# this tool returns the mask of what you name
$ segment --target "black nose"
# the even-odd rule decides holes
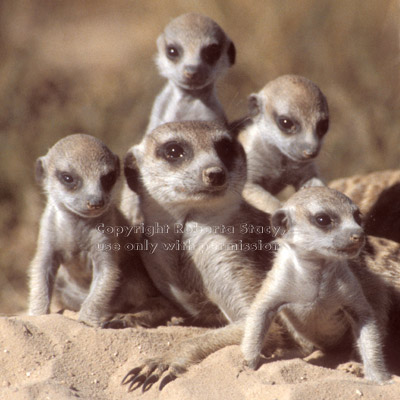
[[[103,207],[105,203],[103,198],[90,198],[87,202],[87,207],[90,211],[91,210],[99,209]]]
[[[210,167],[204,170],[203,171],[203,180],[206,185],[215,187],[222,186],[225,184],[226,180],[226,174],[224,170],[220,167]]]

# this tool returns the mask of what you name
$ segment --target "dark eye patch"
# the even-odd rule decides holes
[[[317,123],[316,130],[316,132],[318,137],[323,137],[327,132],[329,128],[329,118],[321,120]]]
[[[296,133],[299,131],[300,125],[297,121],[287,116],[283,115],[279,115],[275,117],[276,123],[279,128],[283,133],[291,135]]]
[[[111,190],[113,187],[117,179],[117,172],[114,170],[105,175],[101,176],[100,180],[103,190],[107,192]]]
[[[56,172],[56,176],[60,183],[66,187],[67,188],[73,190],[77,188],[81,181],[80,177],[73,173],[65,171],[61,171],[57,170]]]
[[[180,163],[186,160],[191,157],[192,151],[191,153],[191,148],[186,142],[182,141],[175,141],[171,140],[159,146],[156,150],[156,156],[165,160],[171,164],[175,164]]]
[[[182,53],[183,53],[182,49],[177,45],[172,44],[166,46],[166,57],[172,61],[176,61],[180,58]]]
[[[324,212],[320,212],[312,216],[312,220],[313,224],[320,228],[324,229],[328,229],[329,228],[333,225],[334,221],[334,220],[330,214]]]
[[[204,47],[201,51],[201,57],[207,64],[212,65],[216,63],[221,56],[222,52],[222,46],[219,44],[211,44],[211,45]]]
[[[228,170],[231,170],[233,166],[235,158],[237,157],[237,150],[235,144],[232,139],[224,138],[214,143],[214,146],[217,153],[219,157],[224,164]]]

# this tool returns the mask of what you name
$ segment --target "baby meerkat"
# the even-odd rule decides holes
[[[45,155],[36,161],[36,177],[47,193],[47,204],[41,219],[37,248],[30,270],[29,315],[40,315],[49,313],[52,294],[54,286],[59,303],[64,307],[79,312],[79,320],[95,326],[100,325],[117,312],[140,310],[139,314],[124,316],[116,316],[110,327],[134,326],[138,325],[153,326],[164,322],[166,316],[171,310],[152,284],[142,264],[137,252],[124,252],[124,243],[115,236],[106,235],[101,227],[120,227],[129,226],[113,203],[113,189],[120,172],[119,158],[115,155],[99,140],[91,136],[82,134],[74,134],[61,139]]]
[[[249,96],[249,115],[240,121],[234,122],[232,126],[244,148],[247,156],[248,179],[242,195],[249,203],[263,211],[272,213],[280,206],[280,202],[275,196],[288,185],[292,185],[297,190],[303,187],[324,185],[318,176],[314,160],[319,153],[325,135],[329,127],[329,116],[328,105],[325,97],[317,85],[304,77],[293,75],[284,75],[270,82],[259,92]]]
[[[345,193],[349,197],[360,207],[361,212],[365,215],[364,222],[364,229],[367,234],[385,238],[400,242],[400,170],[386,170],[384,171],[378,171],[363,175],[357,175],[350,177],[338,179],[330,182],[328,186]]]
[[[221,105],[217,98],[215,86],[216,81],[235,61],[235,46],[218,24],[208,17],[193,13],[189,13],[180,16],[171,21],[157,40],[158,53],[156,61],[160,74],[168,79],[168,83],[157,97],[153,106],[147,132],[151,132],[154,128],[166,122],[188,120],[215,120],[226,121],[225,114]]]
[[[247,364],[254,370],[258,364],[264,338],[275,315],[279,312],[289,331],[303,344],[308,342],[318,348],[325,350],[335,346],[351,329],[364,365],[365,378],[382,383],[390,378],[385,366],[382,348],[383,332],[386,324],[388,304],[385,299],[373,307],[367,298],[368,294],[358,275],[366,269],[365,260],[361,252],[365,239],[361,223],[361,215],[359,209],[348,197],[337,191],[323,187],[314,187],[301,190],[289,199],[287,203],[272,216],[272,223],[285,228],[285,235],[278,240],[279,248],[273,266],[256,297],[247,316],[242,348]],[[375,289],[375,293],[385,292],[378,280],[370,283]]]
[[[60,275],[69,275],[84,286],[84,282],[92,282],[89,293],[80,308],[79,319],[92,325],[99,325],[102,318],[107,314],[110,298],[118,284],[119,274],[118,265],[115,253],[98,251],[98,245],[110,240],[95,228],[101,222],[115,226],[115,212],[112,200],[113,187],[120,173],[119,158],[115,155],[99,140],[91,136],[82,134],[74,134],[61,139],[51,148],[45,156],[39,158],[36,163],[36,177],[47,193],[47,205],[42,216],[36,254],[31,264],[30,279],[29,315],[39,315],[49,313],[51,297],[57,272],[60,266],[63,270]]]

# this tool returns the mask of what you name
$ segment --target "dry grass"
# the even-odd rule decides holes
[[[238,54],[237,63],[220,84],[219,93],[230,119],[244,115],[247,95],[260,89],[268,80],[285,73],[299,73],[318,83],[328,98],[331,110],[332,124],[319,163],[322,173],[327,179],[375,170],[398,167],[400,133],[399,0],[337,0],[269,1],[210,0],[130,1],[80,0],[3,0],[0,4],[0,245],[0,312],[12,313],[24,310],[26,299],[26,272],[33,253],[39,220],[44,201],[34,181],[32,167],[36,159],[61,137],[74,132],[84,132],[100,137],[122,157],[131,144],[139,140],[146,125],[153,100],[163,83],[154,66],[155,39],[168,21],[181,13],[195,11],[208,15],[220,23],[236,44]]]

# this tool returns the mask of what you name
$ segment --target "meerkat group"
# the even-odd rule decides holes
[[[114,187],[119,174],[119,159],[99,140],[87,135],[71,135],[56,143],[46,156],[37,159],[36,173],[47,194],[47,205],[42,217],[36,254],[30,268],[29,314],[36,315],[49,313],[53,286],[62,307],[79,310],[79,319],[91,325],[104,327],[153,326],[164,323],[174,315],[184,316],[184,322],[213,328],[205,333],[174,345],[171,350],[130,370],[122,381],[131,389],[141,387],[146,390],[162,377],[160,388],[214,351],[231,344],[241,345],[249,367],[256,368],[261,351],[269,352],[288,343],[288,339],[306,352],[356,346],[363,362],[366,378],[381,383],[391,378],[384,363],[383,344],[392,326],[391,315],[400,301],[400,245],[389,240],[365,236],[358,207],[346,195],[325,186],[317,172],[315,161],[329,127],[328,102],[318,86],[304,77],[286,74],[270,82],[257,94],[250,95],[248,116],[230,124],[216,95],[215,81],[235,62],[236,47],[219,25],[208,17],[192,13],[183,15],[171,21],[157,40],[157,64],[160,74],[169,80],[155,100],[147,129],[141,142],[130,149],[124,159],[125,182],[119,208],[113,199]],[[135,238],[144,250],[111,252],[97,250],[111,239],[97,229],[98,224],[138,226],[139,220],[144,229],[140,236]],[[283,206],[276,195],[289,184],[297,192]],[[125,238],[120,236],[111,240],[120,250],[125,248]]]

